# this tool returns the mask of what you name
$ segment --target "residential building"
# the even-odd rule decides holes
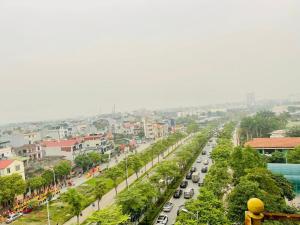
[[[0,160],[0,176],[13,175],[11,174],[17,173],[15,174],[20,174],[25,181],[25,176],[24,163],[21,161],[14,159],[7,159],[5,160]]]
[[[282,138],[286,136],[286,131],[284,130],[276,130],[272,132],[271,133],[270,138]]]
[[[168,133],[168,124],[161,122],[149,122],[146,120],[144,120],[144,133],[146,138],[149,139],[154,139],[166,136]]]
[[[10,142],[8,141],[4,141],[0,142],[0,160],[2,159],[6,159],[11,157],[13,156],[12,153],[12,149],[9,145]]]
[[[72,138],[74,139],[62,140],[57,140],[43,141],[41,145],[42,145],[42,148],[47,156],[63,156],[68,160],[73,161],[75,157],[77,151],[80,151],[82,148],[82,140],[79,138]]]
[[[13,151],[15,154],[15,155],[28,158],[27,160],[27,164],[30,161],[34,161],[43,159],[45,156],[46,155],[45,150],[43,150],[41,145],[37,143],[35,144],[27,144],[20,147],[14,148]]]
[[[281,138],[279,137],[277,138],[255,138],[252,140],[245,143],[245,146],[249,146],[259,151],[260,153],[265,154],[270,154],[275,151],[281,151],[286,152],[290,150],[292,150],[298,146],[300,146],[300,138],[298,137],[285,137]]]
[[[12,147],[19,147],[28,144],[32,144],[40,140],[41,138],[40,134],[38,132],[22,133],[17,132],[10,135],[10,143]]]

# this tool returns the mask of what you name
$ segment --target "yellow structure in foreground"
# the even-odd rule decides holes
[[[252,198],[247,202],[248,211],[245,212],[245,225],[262,225],[263,220],[283,220],[300,221],[300,214],[291,214],[277,213],[265,212],[264,209],[264,204],[260,199],[256,198]]]

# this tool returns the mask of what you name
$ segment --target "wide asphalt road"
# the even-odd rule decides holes
[[[202,182],[206,174],[207,173],[201,173],[201,168],[205,166],[207,166],[203,164],[205,160],[208,160],[209,164],[207,165],[208,169],[212,165],[212,161],[209,157],[209,155],[212,151],[214,145],[215,147],[216,143],[216,140],[218,140],[214,137],[210,139],[210,140],[202,150],[206,152],[206,155],[202,155],[200,152],[200,154],[197,158],[193,164],[193,167],[196,167],[196,173],[200,172],[200,182]],[[168,221],[167,225],[171,225],[175,224],[177,215],[177,211],[180,206],[185,204],[185,202],[189,199],[184,199],[183,193],[180,198],[176,199],[172,197],[169,201],[169,202],[173,203],[173,207],[171,211],[169,212],[161,212],[161,214],[166,215],[167,215],[169,220]],[[199,189],[202,188],[198,186],[198,183],[193,183],[192,180],[187,180],[188,184],[187,188],[183,189],[181,188],[183,192],[188,189],[193,188],[195,192],[193,198],[196,199],[199,193]],[[197,163],[198,159],[201,159],[201,163]],[[154,221],[154,224],[156,224],[156,221]],[[185,178],[182,180],[186,180]],[[179,186],[178,189],[180,188]]]

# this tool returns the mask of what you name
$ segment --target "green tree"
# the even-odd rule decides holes
[[[100,202],[103,196],[106,192],[108,187],[107,186],[107,182],[104,180],[97,180],[95,184],[94,193],[96,200],[97,198],[98,211],[100,208]]]
[[[204,181],[205,185],[206,188],[214,193],[217,197],[221,198],[226,191],[225,187],[230,183],[231,179],[231,177],[228,171],[228,168],[227,163],[223,162],[219,162],[212,165],[209,171],[209,172],[206,176]]]
[[[128,160],[129,167],[133,169],[135,173],[137,178],[138,178],[138,174],[143,165],[143,161],[141,159],[138,155],[132,155],[134,156],[130,156],[129,155]]]
[[[124,175],[123,171],[118,167],[114,166],[116,167],[113,167],[108,170],[107,170],[106,174],[108,178],[109,178],[113,181],[113,185],[117,196],[118,179],[119,180]]]
[[[95,151],[94,151],[87,153],[87,155],[90,160],[94,166],[100,164],[102,160],[102,157],[100,153]]]
[[[124,191],[118,195],[118,199],[117,200],[118,204],[122,206],[123,212],[123,213],[133,215],[140,214],[142,210],[152,203],[153,198],[157,196],[157,191],[156,189],[151,183],[147,182],[140,182],[136,184],[129,190]]]
[[[111,206],[95,212],[93,215],[88,218],[88,221],[91,223],[97,223],[103,225],[117,225],[124,224],[128,221],[129,217],[128,215],[124,215],[122,212],[122,208],[119,206],[114,205],[112,206]]]
[[[253,149],[249,147],[244,148],[238,147],[236,147],[232,153],[231,155],[230,164],[234,172],[234,175],[235,181],[246,174],[246,169],[248,169],[260,167],[265,168],[266,166],[265,162],[261,155],[256,151]]]
[[[270,157],[267,158],[269,159],[267,159],[269,163],[285,163],[286,161],[285,153],[278,151],[276,151],[272,153]]]
[[[188,134],[192,133],[196,133],[199,129],[199,127],[197,123],[193,122],[189,124],[188,123],[187,129],[187,133],[190,133]]]
[[[32,191],[34,190],[38,190],[42,188],[45,184],[45,182],[44,178],[40,176],[36,176],[36,177],[31,178],[27,180],[27,187],[31,189]]]
[[[41,176],[44,180],[45,184],[46,185],[48,186],[54,182],[54,175],[52,170],[45,170],[41,175]]]
[[[258,197],[260,192],[259,185],[258,183],[249,181],[244,181],[246,182],[240,183],[232,190],[228,197],[228,215],[229,219],[233,222],[242,222],[244,219],[244,213],[247,209],[247,203],[250,198]]]
[[[288,128],[287,135],[289,137],[300,137],[300,126],[298,125],[299,126],[294,126],[289,129]]]
[[[72,188],[62,195],[62,197],[63,201],[67,203],[70,207],[71,209],[71,213],[75,215],[76,215],[77,219],[77,224],[79,224],[79,217],[81,212],[83,208],[83,202],[84,198],[76,189]]]
[[[26,184],[21,175],[17,174],[11,174],[13,175],[4,176],[0,176],[0,203],[9,204],[7,205],[12,205],[14,198],[18,195],[20,195],[24,193],[26,189]]]
[[[209,190],[205,188],[202,188],[198,197],[196,200],[193,200],[186,203],[185,207],[190,213],[181,212],[177,220],[178,224],[204,224],[225,225],[229,225],[230,223],[226,216],[224,212],[225,210],[222,205],[222,202]],[[198,212],[198,221],[195,219]],[[194,216],[191,215],[194,214]]]
[[[164,162],[158,165],[155,170],[155,174],[159,176],[163,181],[164,186],[167,187],[169,186],[171,180],[177,178],[177,177],[179,174],[179,169],[177,165],[172,161],[164,161]]]
[[[300,146],[297,147],[293,150],[289,150],[287,154],[287,159],[288,163],[296,164],[300,164]]]
[[[80,167],[83,171],[87,171],[92,164],[93,163],[91,159],[88,155],[84,154],[82,155],[80,155],[76,156],[75,160],[74,161],[76,165],[76,166]]]
[[[274,180],[275,181],[277,186],[282,189],[282,197],[286,197],[289,201],[295,198],[295,193],[293,189],[293,185],[282,175],[278,174],[273,174],[271,175]]]
[[[54,170],[56,177],[60,178],[61,179],[63,178],[65,181],[67,177],[70,173],[72,169],[70,162],[64,160],[64,161],[59,162],[58,164],[54,166]]]

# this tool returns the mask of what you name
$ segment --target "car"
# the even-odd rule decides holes
[[[196,172],[196,167],[191,167],[190,172],[193,172],[191,173]]]
[[[194,183],[198,183],[198,182],[200,179],[200,173],[193,173],[192,178],[192,182]]]
[[[201,158],[198,158],[196,162],[199,163],[203,162],[202,161]]]
[[[181,185],[180,183],[180,188],[186,188],[188,185],[188,181],[186,180],[184,181],[182,181]]]
[[[192,188],[184,192],[184,197],[185,199],[189,199],[193,197],[194,193],[194,189]]]
[[[206,173],[208,170],[208,168],[207,167],[203,167],[201,170],[202,173]]]
[[[202,155],[206,155],[206,151],[202,151]]]
[[[180,205],[178,208],[177,213],[177,217],[179,215],[181,211],[185,209],[185,205]]]
[[[159,225],[166,225],[168,223],[168,219],[167,215],[161,214],[160,214],[157,219],[156,224]]]
[[[7,224],[11,223],[17,219],[18,218],[22,216],[24,214],[20,213],[16,213],[14,214],[10,214],[6,221]]]
[[[208,159],[207,161],[206,159],[204,162],[204,165],[208,165],[209,163]]]
[[[182,190],[181,189],[177,189],[179,190],[176,190],[173,196],[175,198],[180,198],[182,194]]]
[[[194,173],[190,172],[186,175],[186,179],[189,180],[192,178],[192,174]]]
[[[170,212],[171,211],[173,207],[173,203],[169,202],[168,202],[164,205],[163,210],[165,212]]]
[[[22,210],[24,211],[22,212],[23,214],[27,214],[33,211],[33,208],[32,207],[28,207]]]

